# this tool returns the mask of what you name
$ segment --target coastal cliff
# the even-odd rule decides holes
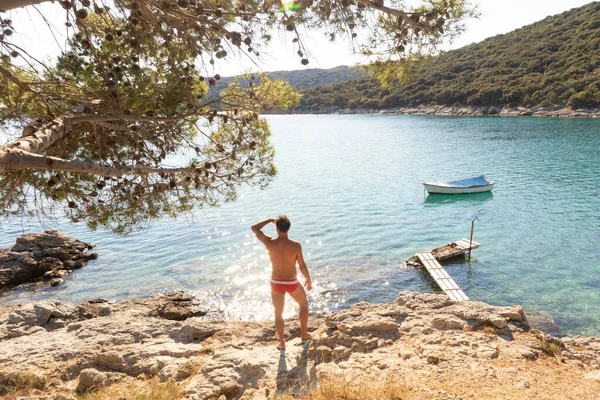
[[[76,305],[52,301],[22,306],[0,306],[0,394],[9,399],[72,399],[137,398],[138,394],[153,392],[157,398],[208,399],[265,399],[298,397],[335,398],[343,391],[345,398],[363,398],[376,394],[378,398],[439,399],[496,398],[595,399],[600,389],[600,339],[588,337],[556,338],[530,328],[526,315],[520,306],[500,307],[474,301],[457,303],[443,295],[400,292],[395,302],[383,304],[358,303],[343,311],[309,319],[313,340],[304,343],[299,340],[299,328],[296,321],[286,321],[286,331],[289,336],[286,352],[277,351],[273,322],[210,321],[210,313],[192,296],[183,291],[117,303],[95,300]]]

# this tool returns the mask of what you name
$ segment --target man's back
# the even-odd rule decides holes
[[[300,247],[299,243],[288,238],[279,237],[269,241],[266,246],[268,251],[272,266],[272,278],[279,279],[295,279],[297,275],[296,270],[296,264],[298,251]]]

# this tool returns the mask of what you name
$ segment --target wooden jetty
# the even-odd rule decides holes
[[[425,253],[417,253],[418,258],[435,281],[438,285],[452,300],[459,301],[464,301],[469,299],[456,283],[439,263],[431,253],[427,252]]]
[[[427,252],[418,253],[407,261],[410,266],[416,263],[423,265],[436,283],[452,300],[459,301],[465,301],[469,299],[452,278],[439,263],[439,261],[466,254],[471,250],[481,247],[479,243],[473,242],[466,239],[459,240],[431,250]]]

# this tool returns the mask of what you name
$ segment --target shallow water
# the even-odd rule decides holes
[[[0,301],[9,302],[54,298],[69,302],[101,297],[120,300],[172,289],[193,290],[225,318],[261,319],[270,317],[269,266],[263,246],[251,235],[249,225],[285,212],[292,219],[291,237],[300,240],[316,286],[310,298],[312,310],[336,310],[360,300],[384,302],[393,300],[399,290],[432,291],[431,282],[415,269],[403,269],[400,262],[419,252],[469,235],[471,220],[476,216],[475,241],[482,243],[469,263],[461,259],[445,264],[447,270],[471,299],[502,305],[515,304],[551,315],[567,334],[600,335],[600,188],[599,184],[600,120],[533,118],[400,116],[359,115],[345,116],[270,116],[279,173],[267,190],[245,190],[240,200],[216,209],[198,211],[194,218],[167,219],[123,238],[103,231],[90,232],[83,226],[59,223],[56,227],[72,236],[96,244],[101,257],[70,276],[63,285],[53,288],[13,290],[3,294]],[[493,193],[461,196],[426,196],[421,183],[483,174],[497,183]],[[11,245],[18,234],[42,229],[37,221],[16,219],[0,224],[0,247]],[[295,310],[289,304],[286,313],[291,316]],[[271,225],[266,233],[275,234]]]

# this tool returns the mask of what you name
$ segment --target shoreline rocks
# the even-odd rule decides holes
[[[525,116],[548,117],[577,118],[600,118],[600,109],[579,109],[573,110],[569,108],[559,106],[541,107],[524,107],[520,106],[516,107],[488,106],[455,106],[433,105],[423,105],[415,107],[399,107],[395,108],[378,110],[364,109],[341,109],[334,107],[329,107],[323,111],[319,111],[299,109],[277,113],[278,112],[270,112],[274,114],[378,114],[385,115],[389,114],[418,115],[466,116]]]
[[[99,257],[97,253],[88,254],[87,251],[95,246],[72,238],[55,230],[47,230],[41,233],[24,234],[16,239],[16,244],[6,249],[0,249],[0,290],[28,283],[44,281],[49,281],[52,286],[56,286],[63,282],[64,277],[74,270],[79,269],[86,265],[89,260],[93,260]]]
[[[309,328],[313,339],[305,343],[300,340],[297,318],[286,321],[287,350],[278,351],[273,322],[214,321],[205,314],[198,300],[187,292],[174,292],[112,304],[101,299],[74,305],[54,301],[0,308],[0,396],[15,394],[14,382],[29,381],[34,398],[53,400],[68,398],[108,386],[125,385],[133,381],[174,382],[185,400],[214,399],[249,399],[264,400],[289,393],[300,399],[320,382],[340,376],[355,382],[365,379],[380,381],[400,377],[409,381],[406,386],[411,398],[594,398],[600,388],[600,339],[591,337],[556,338],[531,328],[526,314],[520,306],[500,307],[474,301],[456,303],[444,295],[400,292],[394,302],[382,304],[358,303],[345,310],[320,317],[309,316]]]

